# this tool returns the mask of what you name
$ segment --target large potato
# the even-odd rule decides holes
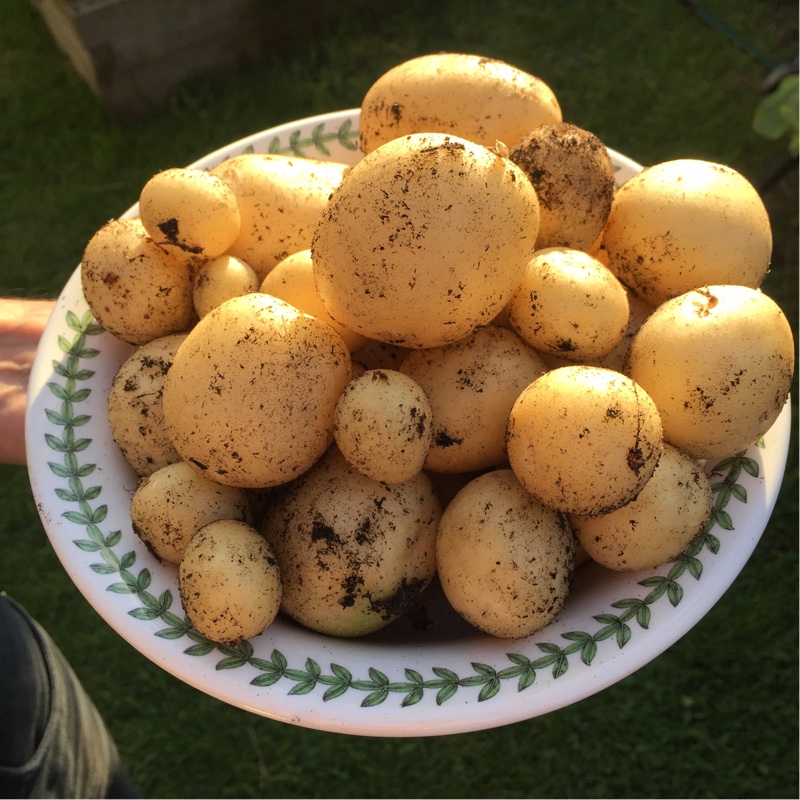
[[[755,188],[740,174],[730,167],[696,159],[678,159],[648,167],[625,183],[616,193],[603,236],[611,269],[644,300],[653,306],[698,287],[720,284],[742,285],[757,288],[767,273],[772,249],[772,233],[767,211]]]
[[[553,91],[540,79],[502,61],[475,55],[456,53],[438,53],[421,56],[399,64],[378,78],[366,93],[361,105],[360,128],[360,143],[363,153],[369,153],[388,141],[412,133],[426,132],[449,133],[492,148],[499,141],[510,147],[533,128],[545,123],[562,121],[561,110]]]
[[[488,325],[462,340],[446,346],[414,351],[405,359],[399,371],[416,381],[423,389],[430,402],[433,414],[433,441],[425,462],[425,469],[444,472],[468,472],[499,465],[506,461],[505,441],[506,425],[510,411],[520,393],[547,369],[541,358],[512,331]]]
[[[141,346],[122,363],[112,382],[107,401],[108,419],[112,435],[126,460],[139,475],[148,475],[162,467],[180,460],[180,456],[173,446],[164,422],[162,400],[164,382],[178,348],[188,334],[182,333],[159,338]]]
[[[226,301],[205,316],[189,334],[177,352],[163,389],[163,412],[174,445],[183,458],[208,477],[225,484],[261,489],[288,481],[305,471],[322,455],[333,440],[334,409],[340,393],[351,378],[351,357],[341,337],[328,325],[269,295],[254,293]]]
[[[663,449],[663,431],[656,405],[644,389],[624,375],[608,369],[578,365],[557,368],[536,379],[518,398],[509,416],[507,448],[511,468],[525,488],[546,504],[565,513],[592,515],[609,512],[626,504],[636,497],[653,474]]]
[[[723,285],[690,291],[659,306],[643,323],[630,345],[626,372],[650,394],[659,410],[666,440],[700,459],[730,456],[752,445],[769,429],[784,407],[794,374],[795,350],[791,326],[778,305],[762,292],[748,287]]]
[[[712,512],[713,500],[710,484],[700,464],[692,457],[672,445],[666,444],[653,475],[636,498],[624,507],[602,515],[591,517],[570,515],[569,519],[577,540],[592,560],[608,568],[620,571],[640,570],[653,568],[677,557],[703,530]]]
[[[517,638],[531,635],[550,623],[564,604],[569,593],[574,563],[574,539],[564,516],[543,504],[526,491],[510,470],[504,469],[487,473],[471,481],[452,499],[442,515],[437,536],[436,551],[438,573],[444,593],[456,611],[474,626],[492,635],[503,638]]]
[[[363,635],[382,628],[407,611],[414,609],[422,592],[435,575],[435,537],[442,509],[429,480],[423,472],[407,482],[391,485],[368,478],[349,465],[334,446],[307,474],[275,494],[264,518],[263,532],[275,551],[284,581],[282,608],[290,616],[308,628],[326,634],[349,637]]]
[[[110,333],[126,342],[140,345],[163,336],[188,330],[196,319],[192,296],[194,271],[189,262],[169,254],[149,237],[139,219],[120,219],[110,221],[94,234],[86,246],[81,263],[81,283],[85,298],[97,321]]]
[[[280,609],[282,586],[280,571],[270,545],[258,531],[241,521],[227,519],[210,523],[199,530],[189,542],[179,568],[179,590],[182,603],[188,618],[199,632],[216,642],[234,644],[262,633],[276,617]]]
[[[152,553],[164,562],[179,564],[191,539],[200,528],[218,519],[250,520],[250,500],[245,490],[220,484],[204,477],[183,462],[176,462],[163,467],[140,480],[131,501],[130,512],[133,529]]]
[[[457,341],[498,314],[516,287],[533,252],[538,224],[538,200],[530,182],[510,160],[466,140],[439,134],[409,135],[383,145],[355,165],[333,194],[315,232],[312,248],[315,282],[324,305],[337,321],[369,338],[413,348],[433,347]]]
[[[222,179],[230,188],[236,197],[241,216],[240,233],[226,252],[241,259],[255,270],[260,283],[273,266],[290,254],[310,247],[314,228],[329,196],[349,167],[340,163],[272,154],[245,153],[225,160],[211,170],[213,175]]]

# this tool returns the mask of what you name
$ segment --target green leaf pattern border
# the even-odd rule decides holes
[[[223,656],[216,664],[216,670],[232,670],[248,665],[259,673],[249,682],[256,687],[271,687],[283,680],[292,683],[288,695],[306,695],[323,686],[322,701],[331,701],[352,690],[364,693],[361,707],[380,706],[391,694],[402,695],[401,707],[413,706],[434,690],[436,705],[442,705],[455,696],[459,689],[476,688],[479,703],[495,697],[506,685],[515,685],[519,693],[534,685],[538,671],[549,670],[555,680],[566,674],[576,655],[582,663],[590,667],[603,643],[614,641],[619,649],[625,647],[638,629],[649,629],[652,605],[665,600],[675,608],[682,600],[684,591],[680,581],[688,575],[699,582],[703,574],[702,551],[717,555],[722,545],[713,529],[734,530],[733,520],[727,508],[732,501],[747,503],[746,488],[737,482],[742,472],[758,478],[759,464],[743,451],[718,463],[710,473],[714,501],[712,515],[702,532],[679,557],[673,560],[666,574],[647,577],[638,583],[648,590],[644,597],[627,597],[611,603],[612,611],[593,616],[599,627],[593,631],[571,631],[561,634],[562,643],[544,642],[535,644],[541,653],[533,657],[517,652],[506,653],[509,664],[501,668],[472,661],[473,674],[460,676],[454,670],[439,666],[431,667],[432,678],[406,667],[401,681],[371,666],[366,676],[355,677],[346,667],[332,662],[327,673],[315,659],[307,658],[302,668],[291,666],[282,652],[274,648],[269,659],[256,657],[250,640],[234,646],[215,643],[196,630],[184,615],[173,612],[174,598],[169,588],[157,595],[151,592],[152,575],[147,567],[136,572],[136,551],[118,552],[123,537],[120,530],[104,533],[102,525],[108,513],[107,505],[93,503],[101,496],[102,486],[87,485],[97,465],[81,462],[80,455],[92,441],[80,436],[81,428],[91,421],[90,415],[79,413],[79,405],[89,397],[93,389],[83,386],[95,373],[85,365],[101,353],[89,345],[89,339],[104,332],[88,310],[80,318],[71,310],[66,313],[66,326],[75,333],[71,340],[59,335],[58,344],[65,357],[52,363],[54,378],[47,385],[55,400],[60,401],[58,410],[44,409],[48,420],[61,434],[45,433],[46,445],[62,460],[47,462],[51,472],[66,483],[54,490],[60,501],[75,505],[61,515],[86,533],[72,543],[86,553],[96,553],[100,561],[89,566],[98,576],[114,576],[115,580],[106,587],[111,593],[135,596],[142,605],[127,612],[136,620],[151,622],[158,619],[166,625],[153,635],[172,641],[187,637],[192,643],[183,652],[188,656],[203,656],[216,652]],[[327,143],[334,139],[352,150],[358,134],[346,120],[334,133],[324,133],[324,125],[315,126],[310,137],[302,139],[297,131],[284,148],[276,138],[269,143],[269,152],[303,155],[312,147],[328,156]]]

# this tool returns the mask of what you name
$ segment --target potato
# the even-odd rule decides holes
[[[539,377],[521,393],[510,413],[507,436],[507,450],[511,468],[524,487],[548,506],[567,513],[593,515],[609,512],[633,500],[651,477],[663,450],[662,426],[656,406],[645,390],[628,377],[611,370],[580,365],[556,368]]]
[[[505,437],[508,415],[518,396],[533,380],[545,372],[546,368],[540,357],[513,332],[499,327],[487,326],[458,342],[446,346],[411,352],[400,368],[401,372],[418,382],[429,399],[433,414],[433,442],[425,462],[426,470],[448,472],[468,472],[495,466],[506,462]]]
[[[432,442],[432,410],[429,400],[417,382],[400,372],[388,370],[369,370],[350,382],[345,388],[336,405],[334,427],[335,441],[346,460],[360,472],[372,479],[392,484],[410,480],[421,471]]]
[[[333,190],[350,167],[340,163],[272,154],[245,153],[225,160],[211,170],[212,174],[222,179],[232,190],[237,200],[241,217],[240,234],[226,252],[243,260],[254,269],[260,283],[277,263],[290,254],[310,247],[314,228]]]
[[[244,490],[219,484],[204,477],[184,462],[176,462],[163,467],[140,480],[131,500],[130,513],[133,529],[153,554],[163,562],[177,564],[181,561],[189,541],[200,528],[218,519],[250,520],[249,498]]]
[[[263,521],[263,532],[276,553],[284,583],[282,610],[307,628],[326,634],[347,637],[361,636],[380,629],[413,608],[435,574],[435,540],[441,509],[428,477],[422,472],[404,483],[391,485],[368,478],[350,466],[334,445],[314,467],[296,481],[276,493]]]
[[[532,254],[538,225],[538,202],[532,185],[512,162],[479,145],[452,136],[421,134],[406,136],[383,145],[354,166],[333,195],[316,228],[312,246],[315,282],[323,303],[333,317],[350,329],[374,339],[411,348],[434,347],[456,341],[499,313],[515,289]]]
[[[269,295],[254,293],[226,301],[201,319],[178,350],[164,386],[163,403],[164,415],[174,446],[184,460],[212,480],[246,488],[263,488],[289,481],[308,469],[332,443],[335,405],[342,390],[351,379],[351,359],[343,340],[330,326]]]
[[[551,247],[567,247],[582,250],[589,249],[601,234],[608,218],[615,190],[614,172],[608,151],[596,135],[571,123],[559,122],[539,126],[522,137],[510,150],[509,158],[523,170],[535,187],[540,205],[540,221],[536,249]]]
[[[543,353],[582,363],[606,355],[622,340],[629,318],[629,304],[626,289],[608,268],[586,252],[565,247],[550,247],[536,251],[527,266],[521,282],[506,307],[509,325],[530,345]]]
[[[276,264],[262,282],[260,288],[262,292],[282,299],[305,313],[317,317],[333,327],[342,338],[351,352],[358,349],[366,344],[367,338],[352,331],[333,318],[322,303],[315,285],[311,253],[311,249],[304,249],[288,256]]]
[[[157,173],[143,187],[139,200],[139,213],[146,232],[159,246],[176,255],[212,259],[223,254],[237,238],[240,229],[241,217],[236,197],[230,187],[218,177],[203,169],[189,168],[170,168]]]
[[[120,366],[112,382],[107,401],[108,419],[112,435],[129,465],[141,476],[148,475],[162,467],[180,460],[180,456],[173,446],[165,426],[162,405],[163,385],[179,345],[185,340],[187,334],[183,333],[159,338],[139,347]]]
[[[578,541],[592,560],[610,569],[621,571],[642,570],[656,567],[677,557],[703,530],[712,512],[713,498],[709,481],[698,461],[674,446],[666,444],[653,475],[635,499],[622,508],[603,515],[590,517],[570,515],[569,520]]]
[[[726,457],[747,448],[767,432],[784,407],[794,374],[795,351],[791,326],[779,306],[762,292],[748,287],[724,285],[693,290],[662,304],[644,322],[631,343],[626,372],[650,394],[659,410],[666,440],[700,459]]]
[[[510,147],[529,131],[541,124],[561,121],[561,110],[553,91],[540,79],[499,60],[461,53],[438,53],[421,56],[401,63],[378,78],[362,99],[360,121],[360,145],[363,152],[368,154],[392,139],[415,133],[448,133],[493,148],[498,141]]]
[[[259,290],[259,282],[254,270],[242,260],[227,254],[223,254],[204,263],[199,267],[193,286],[193,302],[198,316],[203,317],[210,311],[229,299],[251,293]]]
[[[768,270],[772,247],[772,236],[768,214],[755,188],[739,173],[727,166],[696,159],[678,159],[651,166],[627,181],[616,193],[603,236],[611,269],[640,297],[654,307],[689,290],[709,285],[728,284],[759,287]]]
[[[550,623],[563,606],[569,593],[574,563],[574,539],[563,514],[545,506],[527,492],[509,469],[502,469],[487,473],[471,481],[453,499],[444,511],[439,526],[436,545],[437,570],[444,593],[455,610],[476,628],[497,637],[507,639],[529,636]]]
[[[111,334],[128,343],[141,345],[160,337],[188,330],[196,320],[192,297],[194,270],[187,261],[174,257],[158,246],[147,234],[139,219],[119,219],[108,222],[92,236],[85,249],[81,264],[81,283],[85,298],[96,320]]]
[[[272,622],[279,612],[282,589],[280,571],[272,549],[261,534],[244,522],[225,519],[203,526],[192,538],[179,568],[179,591],[183,607],[189,620],[200,633],[219,643],[234,644],[262,633]]]

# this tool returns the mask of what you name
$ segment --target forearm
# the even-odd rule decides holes
[[[0,463],[24,465],[26,461],[24,435],[24,422],[27,391],[30,373],[39,340],[55,304],[52,300],[29,300],[9,298],[0,300]]]

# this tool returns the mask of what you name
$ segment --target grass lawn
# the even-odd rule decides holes
[[[498,57],[542,77],[557,93],[566,119],[596,133],[607,145],[645,164],[685,156],[727,163],[755,181],[786,146],[753,133],[751,123],[769,67],[747,44],[779,63],[795,58],[797,45],[796,4],[774,0],[707,0],[705,8],[746,40],[737,41],[677,0],[579,0],[481,3],[468,0],[385,2],[378,20],[345,9],[339,23],[254,64],[193,78],[171,94],[163,106],[135,120],[116,120],[77,78],[30,2],[7,0],[0,5],[0,290],[4,295],[53,296],[63,287],[94,230],[129,206],[148,177],[161,168],[183,164],[253,131],[313,114],[357,106],[369,85],[386,69],[413,55],[449,49]],[[221,703],[184,685],[139,654],[102,622],[69,580],[43,532],[23,469],[0,467],[0,589],[16,597],[46,626],[73,664],[104,715],[141,792],[148,797],[715,797],[789,798],[798,796],[798,553],[797,380],[793,392],[795,424],[787,473],[775,512],[754,554],[733,586],[693,630],[654,661],[622,682],[569,708],[500,729],[428,739],[366,739],[316,732],[258,717]],[[797,336],[797,168],[764,195],[775,229],[774,260],[764,288],[784,307]]]

